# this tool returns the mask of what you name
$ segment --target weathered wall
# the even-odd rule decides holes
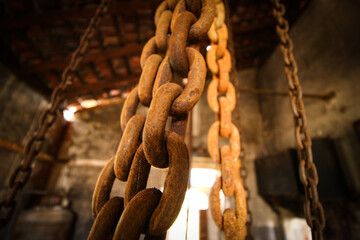
[[[290,34],[294,43],[294,53],[298,64],[300,80],[305,93],[324,93],[335,92],[336,96],[333,100],[327,102],[320,100],[304,99],[307,115],[310,134],[314,137],[330,137],[337,140],[339,146],[345,154],[341,160],[346,163],[351,174],[351,181],[355,183],[355,188],[358,193],[360,189],[360,165],[358,156],[360,144],[354,133],[352,122],[360,118],[359,104],[360,100],[360,84],[359,80],[360,68],[360,32],[356,30],[360,21],[360,3],[356,1],[331,1],[320,0],[312,1],[304,13],[292,28]],[[292,115],[290,109],[288,98],[270,96],[261,96],[261,110],[263,118],[263,133],[265,154],[277,152],[295,146]],[[279,46],[259,71],[258,82],[262,88],[271,89],[287,89],[287,83],[283,71],[283,58]]]
[[[63,142],[61,154],[63,158],[70,158],[70,163],[63,168],[58,184],[58,188],[69,191],[68,195],[71,203],[71,208],[77,216],[75,224],[75,229],[73,239],[86,239],[93,222],[91,206],[92,193],[98,176],[106,161],[115,155],[122,133],[119,122],[122,105],[120,104],[102,107],[100,107],[76,113],[74,121],[70,123],[66,136],[66,140]]]
[[[4,140],[10,141],[19,145],[24,145],[33,132],[37,122],[37,120],[48,103],[44,98],[36,93],[19,80],[6,69],[2,66],[0,66],[0,138]],[[0,182],[1,192],[0,196],[2,200],[8,189],[8,181],[11,171],[19,164],[22,159],[22,155],[0,147]],[[21,201],[23,198],[19,196],[18,198],[18,206],[22,207],[25,203]],[[0,233],[0,238],[5,237],[6,235],[3,229]],[[35,169],[32,175],[36,175],[37,169]]]
[[[72,159],[88,159],[107,160],[114,155],[121,137],[122,131],[120,127],[120,114],[122,106],[121,104],[117,104],[93,109],[85,111],[79,113],[69,129],[71,137],[69,139],[71,143],[68,152],[69,157]]]

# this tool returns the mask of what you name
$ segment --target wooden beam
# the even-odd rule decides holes
[[[122,47],[118,47],[110,48],[98,53],[85,55],[82,62],[83,64],[91,62],[100,62],[105,61],[112,58],[124,57],[125,56],[140,55],[143,47],[143,44],[134,43],[130,43]],[[69,61],[63,60],[45,62],[38,65],[32,66],[27,66],[21,69],[21,73],[24,74],[36,73],[43,72],[51,70],[63,70],[67,65]]]
[[[91,18],[94,14],[96,9],[86,9],[81,11],[75,10],[68,11],[46,12],[42,14],[31,14],[24,16],[19,16],[3,19],[0,23],[0,30],[9,30],[14,29],[25,28],[30,26],[37,25],[48,24],[52,22],[68,20],[82,18]],[[115,3],[110,6],[106,14],[117,14],[134,12],[134,11],[146,9],[155,9],[161,2],[161,0],[148,0],[141,3],[135,1],[131,1],[119,3]]]
[[[4,139],[0,139],[0,148],[6,149],[14,152],[19,153],[22,155],[25,155],[25,151],[24,147],[8,140]],[[60,162],[56,160],[51,156],[46,153],[40,152],[36,157],[36,159],[43,161],[53,163],[58,162]],[[65,161],[59,161],[62,162],[67,162]]]
[[[130,88],[138,83],[140,76],[129,76],[131,77],[123,78],[119,78],[112,80],[114,81],[100,82],[95,84],[91,84],[85,85],[81,87],[70,89],[66,97],[67,99],[71,99],[80,96],[85,95],[90,93],[101,92],[107,89],[114,89],[128,87]]]

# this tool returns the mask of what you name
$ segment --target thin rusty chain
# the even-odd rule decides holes
[[[297,72],[298,72],[297,64],[293,54],[293,43],[288,33],[289,31],[289,22],[284,18],[285,10],[285,6],[278,0],[272,0],[274,5],[273,14],[277,22],[276,31],[281,43],[280,48],[283,53],[285,62],[284,70],[289,86],[289,93],[292,111],[294,116],[295,130],[295,136],[298,146],[298,152],[300,161],[299,166],[299,174],[300,180],[304,186],[305,190],[305,196],[304,211],[306,220],[311,229],[313,239],[323,239],[322,231],[325,226],[325,217],[323,208],[318,196],[317,185],[319,180],[316,167],[313,161],[313,157],[311,147],[312,143],[310,135],[307,128],[307,121],[305,107],[302,98],[302,90]]]
[[[236,126],[232,123],[231,114],[236,104],[236,98],[235,89],[229,78],[229,74],[231,70],[231,55],[227,49],[228,35],[228,30],[225,21],[225,7],[223,1],[217,1],[216,6],[216,16],[208,32],[208,36],[211,41],[211,47],[207,53],[207,63],[209,68],[213,75],[213,79],[209,85],[207,95],[209,106],[215,113],[217,117],[217,121],[210,127],[208,135],[208,148],[210,156],[214,158],[221,166],[221,177],[218,178],[211,189],[210,198],[210,208],[215,224],[222,230],[224,230],[226,239],[245,239],[247,234],[246,221],[247,223],[247,206],[246,195],[242,180],[240,176],[240,170],[241,164],[239,160],[240,150],[240,135]],[[235,196],[235,212],[231,209],[226,209],[223,214],[221,213],[219,192],[221,188],[225,196]],[[219,136],[223,138],[229,138],[229,146],[223,146],[219,149],[218,141]]]
[[[10,189],[5,199],[0,202],[1,217],[0,218],[0,228],[4,227],[9,222],[13,215],[16,207],[16,203],[15,199],[18,193],[27,183],[31,177],[33,160],[41,151],[44,145],[46,138],[45,134],[49,128],[53,125],[56,120],[57,115],[57,111],[60,105],[64,101],[65,95],[69,87],[72,85],[74,73],[77,69],[83,58],[83,56],[87,49],[89,42],[94,34],[97,26],[101,20],[103,15],[107,10],[111,0],[102,0],[96,10],[80,40],[80,44],[72,54],[70,62],[63,72],[60,84],[55,88],[51,96],[51,106],[43,112],[39,120],[38,129],[28,141],[25,147],[25,157],[15,169],[12,173],[9,180],[9,185]]]
[[[140,63],[142,70],[138,86],[131,91],[124,104],[120,118],[120,123],[123,133],[116,155],[108,161],[99,176],[94,190],[92,202],[92,210],[95,220],[88,239],[102,239],[106,236],[115,239],[138,239],[142,233],[146,234],[145,239],[165,239],[167,230],[175,220],[181,208],[187,187],[189,171],[189,161],[187,148],[184,142],[188,113],[198,101],[203,91],[206,74],[206,65],[204,59],[198,50],[200,40],[212,24],[215,13],[215,8],[212,0],[198,0],[194,1],[176,0],[165,0],[160,4],[155,13],[155,23],[156,27],[155,36],[149,39],[143,49],[140,59]],[[117,201],[109,198],[115,178],[121,181],[127,181],[124,198],[120,198],[123,203],[123,208],[117,208],[116,217],[109,217],[105,223],[101,219],[110,214],[108,206]],[[163,192],[156,189],[146,189],[147,182],[151,166],[159,168],[169,168],[165,183]],[[137,109],[140,104],[145,107],[149,107],[147,115],[136,114]],[[166,122],[171,117],[170,130],[165,130]],[[110,227],[117,225],[115,230]]]
[[[247,183],[248,177],[248,172],[247,165],[245,160],[246,152],[244,148],[243,141],[243,138],[240,139],[240,164],[241,162],[240,171],[240,175],[244,188],[246,196],[247,218],[246,226],[247,230],[246,240],[253,240],[252,231],[252,220],[253,222],[252,212],[249,206],[251,195],[250,190]],[[228,48],[231,55],[232,65],[236,66],[235,49],[234,45],[232,27],[230,17],[230,10],[229,1],[225,0],[225,20],[228,25]],[[238,89],[239,87],[238,75],[236,67],[231,70],[230,76],[233,80],[235,88]],[[235,116],[238,120],[238,126],[241,126],[241,120],[239,111],[235,111]],[[235,98],[239,99],[239,93],[237,93]],[[240,131],[240,136],[241,134],[241,128]]]

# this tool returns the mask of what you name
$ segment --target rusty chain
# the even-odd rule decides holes
[[[298,152],[300,161],[299,166],[299,172],[300,180],[304,186],[305,192],[304,212],[307,223],[311,228],[313,239],[323,239],[322,231],[325,226],[325,217],[322,205],[318,198],[317,185],[319,180],[316,167],[313,161],[313,156],[311,148],[312,143],[310,135],[307,128],[307,121],[305,107],[302,98],[302,90],[297,72],[298,72],[297,64],[294,57],[293,50],[293,43],[289,35],[289,22],[284,18],[285,10],[285,6],[278,0],[272,0],[274,5],[273,14],[277,22],[276,31],[281,43],[280,48],[283,53],[285,62],[284,70],[289,86],[289,93],[292,111],[294,116],[295,132],[295,136],[298,147]]]
[[[208,66],[214,77],[208,87],[207,96],[209,107],[216,113],[217,121],[209,128],[208,139],[208,149],[210,156],[214,158],[221,166],[221,176],[217,178],[210,192],[210,210],[215,223],[221,230],[224,230],[226,239],[245,239],[247,234],[246,224],[247,220],[247,210],[246,195],[242,180],[240,176],[240,169],[241,165],[239,158],[241,148],[240,143],[240,135],[238,129],[232,122],[232,113],[236,104],[236,98],[235,89],[229,78],[229,74],[231,70],[231,56],[227,48],[228,36],[228,30],[225,21],[225,7],[223,1],[216,1],[216,15],[212,24],[208,32],[208,36],[211,41],[211,47],[208,51],[206,56]],[[234,196],[235,200],[235,211],[229,208],[225,210],[223,214],[221,213],[219,192],[220,193],[221,188],[225,196]],[[219,147],[219,137],[225,138],[229,138],[229,145]]]
[[[72,54],[69,64],[63,71],[60,84],[52,91],[50,107],[43,112],[39,119],[37,131],[33,135],[27,142],[25,146],[25,157],[15,169],[12,173],[9,180],[9,185],[10,189],[5,199],[0,202],[0,228],[4,227],[9,222],[13,215],[16,207],[16,203],[15,199],[18,193],[27,183],[31,177],[32,169],[32,164],[35,158],[41,151],[45,143],[47,130],[53,125],[57,117],[57,111],[59,107],[63,102],[67,91],[72,84],[73,80],[74,74],[82,60],[90,41],[94,34],[98,25],[101,20],[103,15],[107,10],[110,0],[102,0],[96,10],[80,40],[79,46],[77,48]]]
[[[251,210],[249,206],[251,195],[250,190],[247,183],[248,177],[248,172],[247,165],[245,159],[246,154],[243,143],[243,138],[240,138],[240,174],[245,192],[246,197],[247,219],[246,225],[247,231],[246,240],[253,240],[252,231],[252,219],[253,219]],[[225,0],[225,20],[228,25],[228,48],[231,55],[232,65],[236,66],[235,50],[234,46],[233,35],[230,17],[230,10],[229,1]],[[238,74],[236,68],[233,68],[230,74],[230,78],[232,78],[234,83],[235,89],[239,88]],[[241,125],[240,111],[235,111],[234,115],[238,122],[238,126],[242,126]],[[240,99],[239,91],[236,95],[236,99]],[[240,133],[241,136],[241,129],[239,129]]]
[[[206,65],[204,59],[199,51],[199,44],[200,40],[210,27],[213,21],[215,10],[213,0],[197,0],[193,1],[177,0],[164,0],[157,9],[154,18],[156,27],[155,36],[149,39],[145,45],[141,54],[140,63],[142,70],[138,86],[131,91],[124,104],[120,117],[120,123],[123,133],[116,155],[108,161],[99,176],[94,190],[92,202],[92,210],[95,220],[88,239],[102,239],[106,236],[115,239],[139,239],[141,234],[145,234],[145,239],[165,239],[167,231],[175,220],[181,208],[187,187],[189,171],[189,160],[188,151],[184,141],[187,122],[188,113],[198,101],[203,91],[206,74]],[[150,172],[151,166],[159,168],[169,168],[165,183],[163,192],[154,188],[146,190],[147,180]],[[115,178],[121,181],[127,181],[123,198],[119,201],[109,198]],[[110,205],[118,206],[123,200],[123,206],[117,208],[116,217],[112,217],[108,210]],[[139,105],[149,107],[147,115],[135,114]],[[171,119],[169,130],[164,130],[170,117]],[[106,220],[102,221],[106,215],[110,215]]]

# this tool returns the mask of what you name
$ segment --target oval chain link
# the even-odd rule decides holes
[[[298,68],[292,51],[293,49],[293,44],[288,32],[289,32],[289,22],[284,18],[285,10],[285,6],[278,0],[272,0],[274,5],[273,14],[277,22],[276,31],[281,43],[280,48],[283,53],[285,64],[284,68],[286,77],[289,85],[289,92],[291,107],[294,116],[295,130],[295,138],[297,143],[300,162],[299,165],[299,174],[300,180],[304,186],[305,192],[304,212],[306,220],[311,229],[313,239],[323,239],[322,232],[325,226],[325,217],[323,208],[321,202],[319,202],[317,186],[319,180],[316,167],[313,161],[313,157],[311,147],[312,144],[310,135],[307,129],[307,125],[305,109],[302,97],[302,89],[297,74]]]
[[[63,71],[60,84],[56,87],[52,93],[50,106],[44,111],[39,119],[37,130],[27,142],[25,146],[25,157],[11,174],[9,181],[10,190],[7,194],[6,199],[0,202],[0,228],[4,227],[10,220],[15,210],[16,203],[15,199],[20,189],[24,187],[30,179],[32,170],[31,166],[35,158],[41,151],[45,143],[47,130],[53,125],[57,117],[57,111],[64,100],[67,91],[73,82],[74,73],[77,69],[82,60],[90,41],[91,40],[102,17],[107,10],[111,0],[102,0],[96,10],[94,15],[90,20],[86,29],[80,40],[79,46],[77,48],[72,54],[70,62],[66,68]]]
[[[225,239],[245,239],[247,234],[246,226],[247,218],[247,198],[240,174],[240,165],[239,157],[241,148],[240,141],[240,135],[236,126],[232,123],[231,116],[236,104],[236,96],[235,89],[229,78],[229,74],[231,70],[231,56],[227,48],[228,36],[228,30],[225,22],[225,7],[223,1],[217,1],[216,6],[215,18],[208,32],[208,36],[211,41],[211,47],[207,53],[207,65],[213,76],[212,80],[208,88],[207,97],[209,106],[216,115],[218,120],[210,127],[208,135],[208,147],[209,155],[213,158],[220,164],[221,172],[221,177],[216,180],[211,190],[210,197],[210,211],[217,226],[225,232]],[[234,196],[236,211],[231,209],[227,209],[221,214],[219,192],[221,188],[225,196]],[[218,143],[219,136],[225,138],[229,138],[230,146],[222,146],[220,150]]]

